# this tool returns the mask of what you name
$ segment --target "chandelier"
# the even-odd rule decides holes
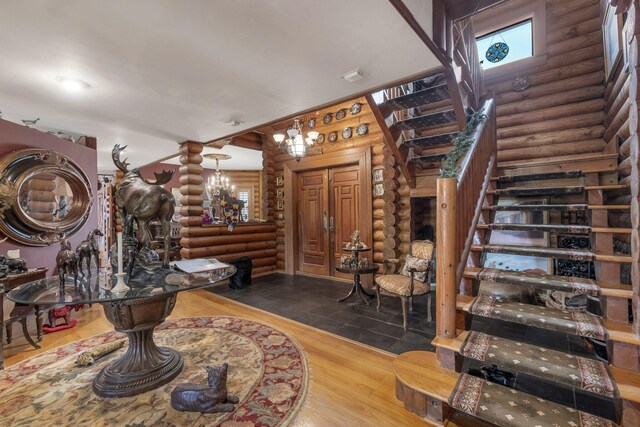
[[[225,177],[219,169],[219,161],[231,159],[230,155],[219,153],[214,153],[210,154],[206,154],[202,157],[215,160],[216,164],[216,168],[214,174],[209,177],[205,185],[205,189],[208,197],[210,199],[220,196],[221,192],[233,193],[235,186],[230,184],[229,177]]]
[[[274,134],[273,137],[278,146],[281,150],[285,151],[295,158],[299,162],[303,156],[307,155],[309,149],[314,145],[319,135],[319,133],[315,131],[308,132],[306,139],[303,135],[301,122],[296,118],[291,128],[287,130],[287,137],[283,134]]]

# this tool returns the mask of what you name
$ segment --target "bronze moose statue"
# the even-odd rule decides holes
[[[72,273],[74,274],[74,286],[77,287],[78,277],[78,257],[72,249],[71,244],[66,238],[60,241],[61,249],[58,253],[56,259],[56,264],[57,264],[60,287],[64,289],[66,275]]]
[[[144,178],[138,169],[129,170],[126,160],[120,161],[120,154],[126,147],[115,145],[112,151],[112,158],[115,166],[125,174],[115,191],[115,201],[124,225],[124,236],[133,236],[133,221],[136,221],[139,233],[140,246],[150,242],[150,233],[148,227],[149,222],[155,219],[160,220],[162,232],[164,236],[164,247],[169,249],[171,238],[170,234],[171,224],[171,219],[174,213],[175,201],[171,192],[160,186],[170,181],[175,171],[164,171],[160,173],[155,173],[156,180],[151,182]],[[169,267],[170,250],[166,250],[164,254],[163,267]]]
[[[78,258],[78,267],[81,273],[83,271],[82,266],[85,259],[86,259],[87,271],[87,275],[91,278],[91,260],[93,256],[95,258],[97,273],[99,273],[100,264],[99,263],[99,251],[97,238],[104,235],[99,229],[94,229],[89,232],[86,240],[81,242],[76,249],[76,254]]]
[[[232,412],[235,404],[239,403],[239,398],[236,396],[231,396],[227,394],[227,383],[228,363],[222,365],[217,367],[206,366],[208,377],[208,386],[191,383],[178,384],[171,392],[171,405],[175,410],[205,413]]]

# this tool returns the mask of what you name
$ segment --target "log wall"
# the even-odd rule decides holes
[[[591,0],[579,0],[568,2],[561,0],[546,0],[547,51],[546,59],[524,70],[495,74],[496,68],[485,74],[486,92],[496,92],[498,147],[498,161],[524,161],[557,156],[603,152],[607,139],[605,135],[606,124],[621,118],[614,113],[605,115],[603,47],[599,3]],[[530,82],[529,88],[521,92],[513,91],[513,79],[519,75],[527,76]]]
[[[309,156],[321,156],[325,154],[363,146],[371,147],[371,170],[384,169],[384,192],[382,196],[372,198],[372,233],[373,261],[381,264],[385,258],[397,258],[408,253],[411,231],[411,212],[409,198],[409,188],[399,172],[393,156],[383,143],[382,132],[364,98],[359,98],[320,110],[301,118],[301,122],[305,123],[312,117],[316,119],[315,130],[325,135],[325,142],[313,148]],[[272,137],[273,133],[284,133],[291,121],[279,123],[260,130],[265,134],[263,141],[264,154],[263,161],[264,173],[263,180],[266,197],[264,203],[267,219],[274,218],[276,227],[276,265],[278,270],[285,270],[285,257],[284,220],[279,218],[279,214],[283,214],[283,210],[277,210],[277,190],[285,188],[276,186],[276,178],[284,176],[284,162],[292,160],[291,156],[281,151],[276,145]],[[342,121],[334,119],[325,126],[321,120],[327,112],[333,114],[342,108],[347,108],[347,115]],[[357,136],[355,130],[360,123],[368,124],[368,133],[363,136]],[[355,102],[362,103],[362,111],[353,117],[348,111]],[[342,139],[341,132],[346,127],[353,127],[353,137],[346,139]],[[332,130],[338,132],[338,140],[333,143],[328,142],[327,137]],[[304,133],[309,130],[305,124]]]

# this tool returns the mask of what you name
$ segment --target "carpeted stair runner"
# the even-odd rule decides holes
[[[608,420],[555,403],[465,374],[462,374],[449,399],[450,406],[458,410],[501,427],[520,427],[525,426],[548,427],[613,427],[617,425]]]
[[[420,106],[448,99],[450,98],[446,82],[441,84],[388,100],[386,103],[390,108],[397,111]]]
[[[566,353],[485,334],[480,332],[472,331],[468,336],[460,352],[463,356],[496,365],[510,371],[515,371],[519,372],[588,392],[612,398],[617,398],[619,394],[617,388],[609,374],[606,363],[595,360],[571,355]]]
[[[491,318],[569,334],[601,340],[607,340],[607,332],[599,318],[581,311],[569,311],[528,304],[509,302],[502,302],[488,295],[480,295],[473,300],[469,310],[470,314],[482,317]]]
[[[587,226],[571,225],[536,224],[499,223],[488,224],[489,230],[509,230],[516,231],[539,232],[552,232],[574,234],[587,234],[591,232],[591,227]]]
[[[553,196],[569,194],[576,194],[581,193],[585,190],[585,186],[562,186],[560,187],[514,187],[489,191],[488,193],[500,196]]]
[[[474,245],[471,250],[478,251],[482,251],[488,253],[494,253],[551,258],[562,259],[568,259],[574,261],[593,261],[596,255],[590,251],[584,250],[567,249],[559,248],[537,247],[532,247],[509,245]]]
[[[585,211],[589,208],[587,204],[561,204],[545,205],[517,205],[493,205],[488,208],[494,211],[543,211],[560,210],[574,212],[580,212]]]
[[[452,133],[448,133],[437,135],[417,138],[411,139],[407,139],[402,143],[408,147],[422,149],[449,144],[451,144],[453,138],[459,133],[456,132]]]
[[[497,183],[503,183],[522,182],[538,180],[564,179],[573,178],[577,178],[582,176],[582,171],[567,171],[565,172],[554,172],[534,174],[518,175],[506,175],[498,177],[496,180]]]
[[[578,294],[589,294],[595,296],[600,295],[600,288],[594,280],[585,278],[534,273],[486,268],[482,268],[477,275],[477,279],[481,281],[503,283],[514,284],[552,290],[556,290],[566,292]]]
[[[422,169],[428,169],[438,165],[446,156],[446,153],[442,153],[440,154],[436,154],[424,156],[419,156],[413,157],[409,160],[413,163],[418,167]]]
[[[397,127],[403,130],[419,129],[437,125],[446,124],[455,121],[455,114],[453,110],[449,110],[445,111],[412,118],[396,122]]]

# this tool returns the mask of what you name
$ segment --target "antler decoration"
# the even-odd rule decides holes
[[[144,178],[142,179],[146,182],[153,185],[161,185],[165,184],[171,180],[175,172],[175,170],[166,171],[163,169],[162,173],[154,172],[154,174],[156,178],[155,182],[153,182]]]
[[[112,158],[115,166],[122,171],[126,173],[130,172],[129,171],[128,168],[129,164],[127,162],[127,158],[123,161],[120,160],[120,153],[128,146],[125,146],[121,148],[119,144],[116,144],[113,149],[112,152]]]

